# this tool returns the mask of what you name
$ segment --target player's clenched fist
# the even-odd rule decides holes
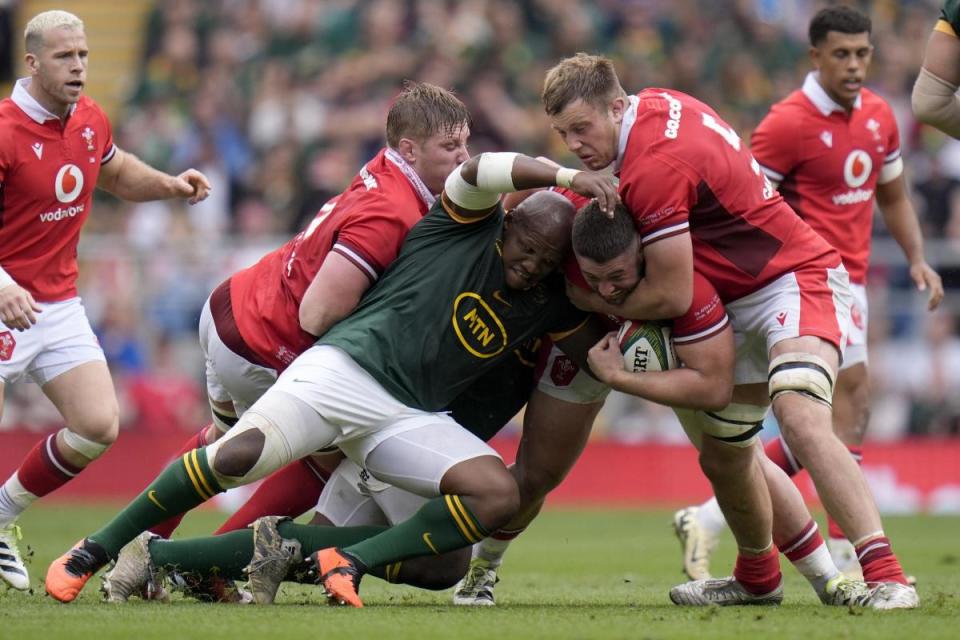
[[[202,173],[194,169],[189,169],[178,175],[176,179],[178,184],[178,195],[189,198],[189,204],[195,204],[207,198],[211,189],[211,186],[207,177]]]
[[[30,293],[14,282],[0,289],[0,319],[7,328],[22,331],[28,329],[37,322],[36,314],[42,311]]]

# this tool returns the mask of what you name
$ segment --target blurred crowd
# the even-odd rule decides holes
[[[295,234],[329,197],[339,192],[383,143],[385,114],[405,78],[426,81],[456,90],[473,112],[471,151],[512,149],[574,163],[550,130],[538,99],[545,71],[560,58],[582,50],[613,56],[626,89],[667,85],[709,102],[746,137],[771,104],[799,86],[808,70],[806,24],[823,2],[798,0],[262,0],[168,0],[156,2],[143,27],[142,56],[127,104],[113,117],[117,144],[171,173],[193,166],[205,172],[216,186],[210,199],[193,208],[165,202],[131,206],[100,198],[82,247],[82,292],[120,386],[126,425],[144,429],[195,428],[206,412],[195,325],[206,296],[224,276]],[[871,326],[876,390],[875,436],[895,438],[907,433],[957,434],[960,410],[953,398],[960,383],[955,297],[960,283],[960,144],[917,124],[910,113],[910,91],[940,4],[933,0],[858,2],[873,18],[876,52],[867,85],[888,99],[897,114],[912,189],[932,251],[931,262],[942,270],[948,288],[947,310],[927,317],[921,297],[912,293],[897,251],[884,250],[871,274]],[[669,412],[617,397],[603,415],[606,434],[625,439],[683,439]],[[37,390],[19,384],[9,402],[3,424],[43,422]],[[9,0],[0,0],[0,42],[9,16]]]

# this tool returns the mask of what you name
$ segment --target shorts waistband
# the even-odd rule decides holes
[[[265,368],[273,369],[274,367],[264,362],[244,341],[238,327],[233,313],[230,289],[231,280],[228,278],[215,289],[209,298],[211,313],[217,333],[220,339],[230,350],[252,363]]]

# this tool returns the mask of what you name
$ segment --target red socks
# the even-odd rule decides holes
[[[888,537],[877,537],[855,546],[857,557],[863,571],[865,581],[869,583],[876,582],[897,582],[903,584],[908,584],[899,561],[893,553]]]
[[[778,549],[772,545],[768,551],[758,556],[746,556],[742,554],[738,555],[733,575],[747,591],[755,595],[765,595],[775,590],[781,582],[782,578],[779,564]]]
[[[77,467],[67,462],[57,447],[55,433],[38,442],[35,446],[27,455],[16,472],[22,487],[35,496],[40,497],[47,495],[65,484],[82,471],[82,467]]]

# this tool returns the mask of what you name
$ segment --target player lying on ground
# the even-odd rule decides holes
[[[571,308],[556,268],[568,246],[573,207],[559,195],[547,194],[504,219],[498,193],[559,183],[600,199],[604,207],[612,207],[616,194],[609,177],[552,167],[517,154],[484,154],[467,162],[449,176],[443,197],[408,237],[398,259],[350,318],[338,324],[292,365],[224,438],[208,448],[195,450],[167,468],[147,490],[109,524],[52,563],[47,576],[47,591],[61,601],[72,601],[89,578],[141,532],[172,514],[187,510],[229,487],[247,484],[308,453],[334,444],[376,478],[433,498],[409,520],[341,551],[329,549],[316,555],[325,588],[337,600],[360,606],[355,589],[366,567],[384,565],[420,555],[445,552],[472,544],[511,518],[519,500],[516,483],[493,450],[440,411],[473,382],[529,338],[552,332],[561,346],[585,353],[592,335],[582,315]],[[411,455],[417,460],[418,477],[408,477]]]

